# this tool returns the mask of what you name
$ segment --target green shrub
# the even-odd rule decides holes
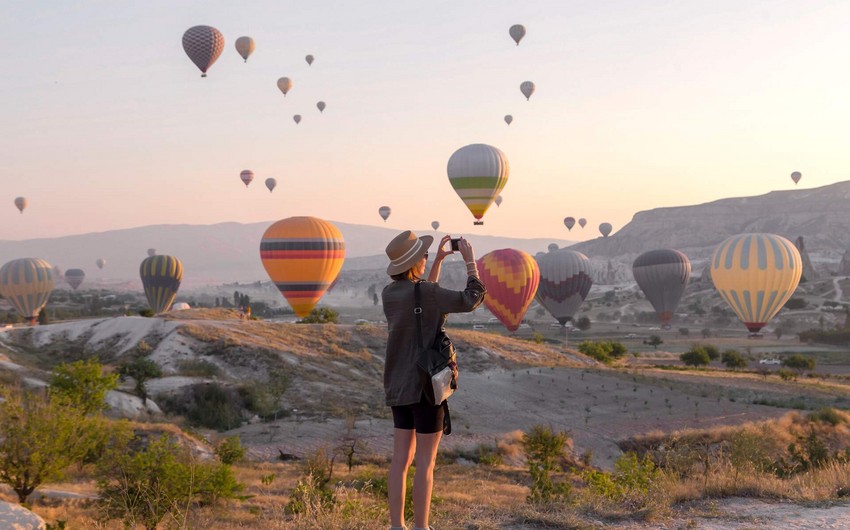
[[[598,361],[609,364],[613,361],[604,347],[600,343],[592,341],[583,341],[577,347],[578,351]]]
[[[847,421],[846,419],[833,408],[826,407],[814,412],[813,412],[808,415],[808,419],[815,422],[827,423],[833,426],[836,426]]]
[[[713,345],[709,344],[705,344],[701,346],[706,352],[712,361],[720,359],[720,353],[717,347]]]
[[[723,351],[721,358],[721,362],[728,368],[733,369],[744,368],[748,365],[747,361],[743,358],[739,352],[733,349]]]
[[[695,346],[686,352],[680,355],[680,360],[685,364],[689,366],[705,366],[709,364],[711,359],[703,347],[699,346]]]
[[[811,357],[800,355],[802,354],[795,354],[782,360],[782,366],[792,369],[802,371],[813,370],[815,367],[815,359]]]
[[[162,403],[162,409],[171,414],[184,416],[190,425],[225,431],[240,426],[243,420],[242,412],[244,405],[243,399],[239,392],[235,389],[224,387],[217,383],[203,383],[189,386],[184,388],[181,394],[164,399]]]
[[[338,311],[325,307],[320,308],[315,308],[305,317],[298,321],[298,323],[307,324],[324,324],[331,323],[335,324],[338,323],[339,315]]]
[[[787,381],[796,380],[797,376],[796,372],[793,371],[786,368],[782,368],[777,371],[777,373],[781,378],[782,380]]]
[[[147,317],[149,318],[154,316],[154,313],[152,309],[146,308],[145,309],[139,310],[139,315],[143,317]]]
[[[633,452],[626,452],[615,461],[613,474],[593,469],[582,472],[582,479],[586,482],[589,491],[593,494],[615,502],[626,502],[630,508],[642,508],[653,501],[652,494],[658,489],[657,484],[661,477],[661,472],[647,454],[642,460]]]
[[[523,434],[521,443],[526,455],[530,474],[532,479],[531,492],[527,499],[530,502],[546,502],[566,497],[570,494],[571,486],[568,482],[555,483],[552,474],[562,471],[561,462],[570,446],[570,438],[567,432],[554,432],[551,427],[536,425]]]
[[[176,365],[178,371],[180,375],[190,377],[203,377],[210,378],[219,376],[221,372],[220,368],[211,362],[200,359],[198,360],[185,360],[177,362]]]
[[[118,374],[122,380],[129,377],[135,380],[135,390],[137,395],[142,398],[144,404],[147,399],[147,395],[146,382],[151,379],[161,377],[163,373],[156,363],[149,359],[142,357],[138,357],[131,361],[123,363],[118,369]]]
[[[107,393],[117,387],[119,375],[115,374],[104,374],[101,365],[97,359],[90,359],[77,361],[70,364],[62,363],[53,370],[49,382],[49,391],[51,395],[66,399],[79,408],[86,414],[99,412],[106,408],[105,398]]]
[[[228,465],[232,465],[242,460],[245,455],[245,449],[242,445],[239,436],[231,436],[223,439],[215,448],[215,453],[223,464]]]

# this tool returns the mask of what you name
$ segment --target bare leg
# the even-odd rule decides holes
[[[390,524],[394,527],[404,527],[404,509],[407,471],[413,460],[416,443],[414,436],[414,430],[400,429],[395,428],[393,438],[394,442],[392,459],[388,481],[388,498],[390,514]]]
[[[414,508],[414,519],[416,528],[428,528],[433,482],[433,473],[439,445],[443,432],[428,434],[416,434],[416,445],[415,450],[416,470],[414,480],[413,496]]]

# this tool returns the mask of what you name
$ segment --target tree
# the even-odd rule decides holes
[[[239,436],[231,436],[223,439],[215,448],[215,454],[223,464],[228,465],[234,464],[242,460],[245,455],[245,449],[242,445]]]
[[[554,432],[550,426],[534,425],[528,432],[524,433],[521,442],[526,455],[530,473],[532,480],[531,493],[527,499],[531,502],[544,502],[559,498],[568,493],[570,486],[569,482],[557,484],[552,480],[552,473],[561,471],[561,462],[567,450],[571,449],[571,442],[568,432]]]
[[[54,369],[49,382],[49,391],[52,396],[59,396],[66,399],[81,409],[85,415],[103,411],[106,407],[105,399],[107,393],[117,387],[119,375],[115,374],[104,374],[101,366],[97,359],[90,359],[77,361],[71,364],[62,363]]]
[[[20,503],[24,503],[30,494],[44,483],[61,480],[69,466],[79,462],[109,435],[104,418],[88,416],[69,401],[56,396],[51,397],[42,392],[6,391],[2,394],[3,401],[0,405],[0,482],[7,484],[16,492]]]
[[[644,344],[653,346],[654,350],[655,348],[656,350],[659,345],[663,344],[663,341],[660,336],[656,335],[651,335],[648,340],[644,340]]]
[[[782,360],[782,366],[802,372],[809,370],[813,370],[815,366],[815,358],[804,356],[800,354],[795,354]]]
[[[711,332],[710,328],[703,328],[701,331],[701,333],[703,338],[708,338],[711,336]]]
[[[373,293],[372,297],[373,299],[373,305],[376,306],[378,305],[379,301],[379,299],[377,293]]]
[[[703,347],[699,346],[695,346],[686,352],[680,355],[680,360],[689,366],[695,366],[695,367],[708,365],[710,362],[710,357]]]
[[[583,316],[576,320],[576,326],[580,331],[585,331],[591,328],[591,320],[587,316]]]
[[[42,308],[39,312],[37,318],[39,325],[45,325],[49,324],[49,319],[46,310],[46,308]]]
[[[739,352],[733,349],[722,352],[721,362],[728,368],[733,370],[746,367],[748,363],[741,355]]]
[[[679,330],[680,335],[684,336],[688,336],[689,334],[689,329],[684,327],[681,328],[679,328],[678,332]]]
[[[332,309],[324,307],[322,308],[314,308],[307,317],[302,318],[298,323],[309,324],[317,324],[338,323],[339,313]]]
[[[135,380],[135,390],[137,395],[142,398],[144,404],[146,403],[147,397],[146,382],[151,379],[161,377],[162,372],[159,366],[154,362],[143,357],[139,357],[131,362],[122,364],[118,370],[121,380],[130,377]]]
[[[712,361],[720,359],[720,353],[717,347],[713,345],[709,344],[705,344],[700,346],[705,350],[709,357]]]

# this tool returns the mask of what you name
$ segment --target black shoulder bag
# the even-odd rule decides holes
[[[451,434],[451,423],[447,400],[457,388],[457,381],[455,376],[456,364],[455,350],[451,341],[444,329],[439,329],[430,347],[424,344],[422,333],[422,316],[420,282],[416,282],[414,286],[415,308],[417,331],[417,341],[420,352],[417,362],[417,366],[421,379],[426,400],[434,406],[442,405],[444,412],[444,434]]]

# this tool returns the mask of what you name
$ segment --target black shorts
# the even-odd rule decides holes
[[[423,397],[419,403],[410,405],[391,407],[392,411],[394,426],[395,428],[409,430],[415,429],[416,433],[423,434],[430,434],[444,431],[444,408],[440,405],[436,406],[432,405]]]

